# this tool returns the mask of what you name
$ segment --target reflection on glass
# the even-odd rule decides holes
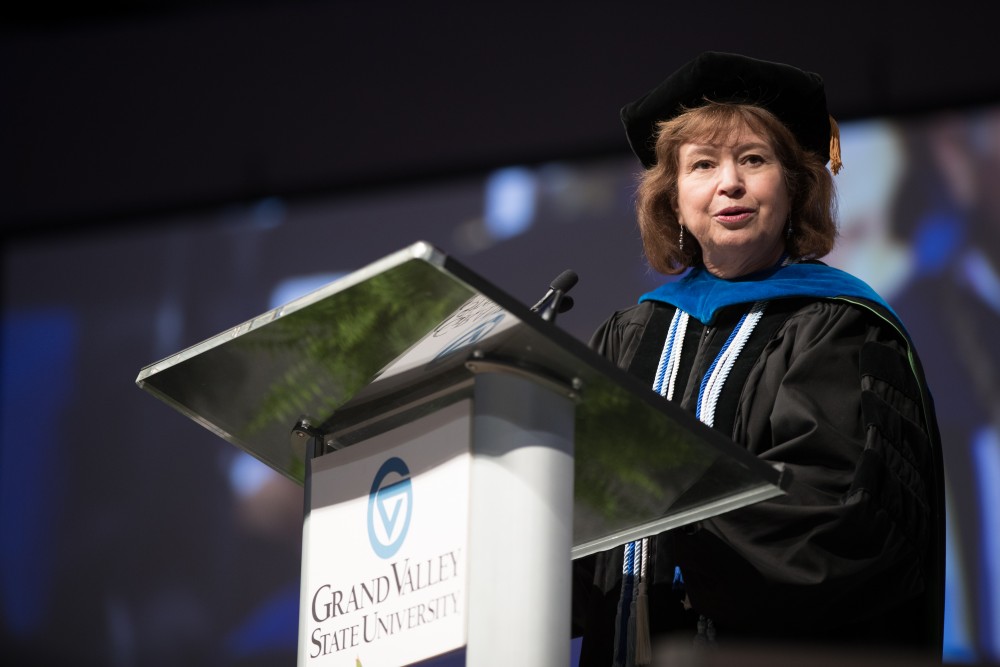
[[[576,483],[574,542],[577,556],[778,494],[779,473],[655,394],[572,338],[427,245],[418,244],[368,268],[142,370],[138,384],[295,481],[302,482],[305,467],[288,442],[292,429],[304,416],[323,433],[336,433],[336,446],[348,446],[390,426],[390,417],[408,419],[414,409],[432,409],[469,393],[476,363],[496,371],[526,374],[576,399]]]

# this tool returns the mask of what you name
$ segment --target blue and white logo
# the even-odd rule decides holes
[[[486,337],[504,318],[504,313],[501,312],[489,320],[481,322],[455,339],[440,351],[435,358],[436,361],[445,357],[457,350],[474,344]]]
[[[397,553],[406,537],[412,513],[412,488],[409,470],[404,461],[397,457],[392,457],[384,462],[375,476],[369,496],[367,524],[370,543],[376,555],[384,559],[388,559]]]

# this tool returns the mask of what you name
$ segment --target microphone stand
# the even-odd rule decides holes
[[[577,274],[571,270],[566,270],[551,282],[549,291],[530,309],[537,312],[541,309],[540,316],[545,321],[553,323],[557,314],[568,311],[573,305],[573,299],[565,294],[575,285],[578,280]]]

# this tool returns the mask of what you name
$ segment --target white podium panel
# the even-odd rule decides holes
[[[311,502],[303,527],[303,559],[300,604],[299,667],[325,667],[410,664],[466,645],[468,508],[469,504],[471,401],[466,399],[405,425],[371,438],[364,447],[352,447],[312,459],[310,486]]]

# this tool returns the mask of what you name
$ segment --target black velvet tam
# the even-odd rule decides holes
[[[681,67],[644,96],[622,108],[621,115],[631,147],[646,169],[656,164],[655,143],[658,122],[671,119],[690,109],[712,102],[753,104],[767,109],[785,124],[804,147],[816,153],[826,162],[830,159],[831,128],[822,78],[817,74],[804,71],[789,65],[765,61],[734,54],[706,52]]]

